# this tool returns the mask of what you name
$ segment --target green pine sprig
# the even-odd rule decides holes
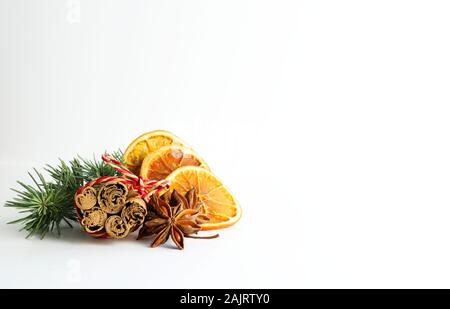
[[[78,157],[80,161],[81,173],[83,180],[86,182],[90,181],[90,180],[104,176],[115,176],[119,173],[112,167],[101,160],[97,160],[95,157],[91,160],[86,159]],[[121,150],[116,151],[110,154],[115,158],[123,163],[123,154]]]
[[[31,185],[18,181],[20,189],[12,189],[17,195],[9,201],[6,202],[5,207],[12,207],[18,209],[20,213],[26,214],[23,218],[9,222],[12,224],[22,224],[21,230],[26,230],[28,233],[27,238],[36,235],[43,239],[48,232],[56,232],[59,237],[61,230],[61,224],[66,223],[68,227],[72,227],[70,222],[78,220],[73,205],[73,200],[76,190],[90,180],[103,176],[118,176],[118,172],[102,161],[86,159],[78,157],[67,162],[60,160],[59,164],[55,166],[47,165],[44,169],[50,177],[52,181],[47,181],[43,175],[38,170],[34,169],[34,174],[28,173],[32,181]],[[114,158],[122,161],[123,154],[120,150],[113,153]]]

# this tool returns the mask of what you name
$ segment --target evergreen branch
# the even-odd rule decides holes
[[[104,176],[118,176],[119,174],[115,169],[101,160],[97,160],[95,157],[91,160],[86,159],[79,157],[79,159],[81,162],[81,174],[84,181],[87,182],[93,179],[98,178]],[[112,153],[112,156],[121,162],[123,159],[123,154],[121,150],[119,150]]]
[[[57,166],[46,165],[44,169],[52,179],[49,183],[45,178],[38,170],[34,169],[34,174],[28,173],[32,181],[31,186],[20,181],[17,181],[22,189],[10,189],[17,194],[11,200],[6,202],[5,207],[11,207],[21,210],[18,212],[27,214],[25,217],[9,222],[11,224],[22,224],[21,230],[26,230],[28,233],[27,238],[36,235],[43,239],[47,233],[56,231],[57,235],[60,235],[62,221],[72,228],[71,221],[76,221],[77,219],[73,204],[73,199],[77,189],[92,179],[104,176],[117,176],[118,172],[108,165],[101,161],[85,159],[78,157],[66,162],[61,160]],[[120,150],[112,153],[118,160],[122,160],[123,155]]]
[[[63,218],[70,220],[77,220],[73,206],[73,196],[62,186],[52,183],[46,182],[42,174],[35,170],[36,177],[29,173],[34,185],[25,185],[24,183],[18,182],[24,189],[12,200],[6,202],[5,206],[20,209],[22,213],[28,213],[28,215],[22,218],[8,223],[19,223],[23,224],[23,228],[28,232],[27,238],[34,235],[38,235],[43,239],[48,232],[53,232],[54,228],[60,233],[60,223]]]

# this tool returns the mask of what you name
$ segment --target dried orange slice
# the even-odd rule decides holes
[[[184,144],[181,139],[180,139],[171,133],[163,130],[158,130],[149,132],[142,135],[135,139],[127,148],[124,154],[123,159],[126,166],[135,174],[139,175],[142,162],[147,155],[159,149],[164,146],[176,144],[177,145],[182,145]]]
[[[143,161],[141,167],[140,174],[142,178],[147,179],[161,180],[164,179],[175,170],[183,166],[199,166],[209,170],[209,168],[204,160],[190,148],[178,145],[172,145],[168,146],[165,146],[147,155]]]
[[[199,198],[203,204],[202,210],[211,220],[201,225],[202,230],[213,230],[228,227],[234,224],[240,219],[242,212],[241,208],[236,200],[230,192],[215,175],[208,170],[197,166],[186,166],[177,169],[166,178],[171,182],[171,190],[175,189],[183,195],[193,187],[195,187]]]

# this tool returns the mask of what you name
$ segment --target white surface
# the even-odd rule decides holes
[[[16,210],[0,208],[0,287],[57,287],[294,288],[450,287],[449,245],[450,193],[450,104],[450,18],[450,2],[442,1],[81,1],[79,20],[77,16],[77,1],[0,1],[0,147],[0,203],[12,197],[16,179],[26,180],[26,170],[78,154],[87,155],[126,146],[137,135],[156,128],[173,131],[194,146],[241,202],[244,212],[242,220],[232,228],[220,232],[219,240],[187,240],[184,252],[169,248],[148,249],[148,240],[99,241],[81,233],[79,229],[65,231],[60,239],[53,238],[25,240],[17,227],[4,223],[18,216]]]

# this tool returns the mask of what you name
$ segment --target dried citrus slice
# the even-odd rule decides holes
[[[140,174],[140,169],[142,162],[147,155],[155,151],[164,146],[175,144],[178,145],[183,145],[184,143],[177,137],[171,133],[163,130],[157,130],[155,131],[149,132],[142,135],[135,139],[127,148],[124,154],[123,159],[126,166],[134,173],[138,175]]]
[[[164,179],[175,170],[183,166],[199,166],[209,170],[209,168],[204,160],[190,148],[178,145],[171,145],[169,146],[165,146],[147,155],[143,161],[141,167],[140,174],[142,178],[158,180]]]
[[[203,211],[211,220],[201,225],[202,230],[211,230],[224,228],[232,225],[240,219],[242,212],[241,208],[233,196],[217,177],[208,170],[200,167],[192,166],[186,166],[177,169],[166,178],[171,182],[171,188],[184,195],[189,190],[193,187],[195,187],[202,204]]]

